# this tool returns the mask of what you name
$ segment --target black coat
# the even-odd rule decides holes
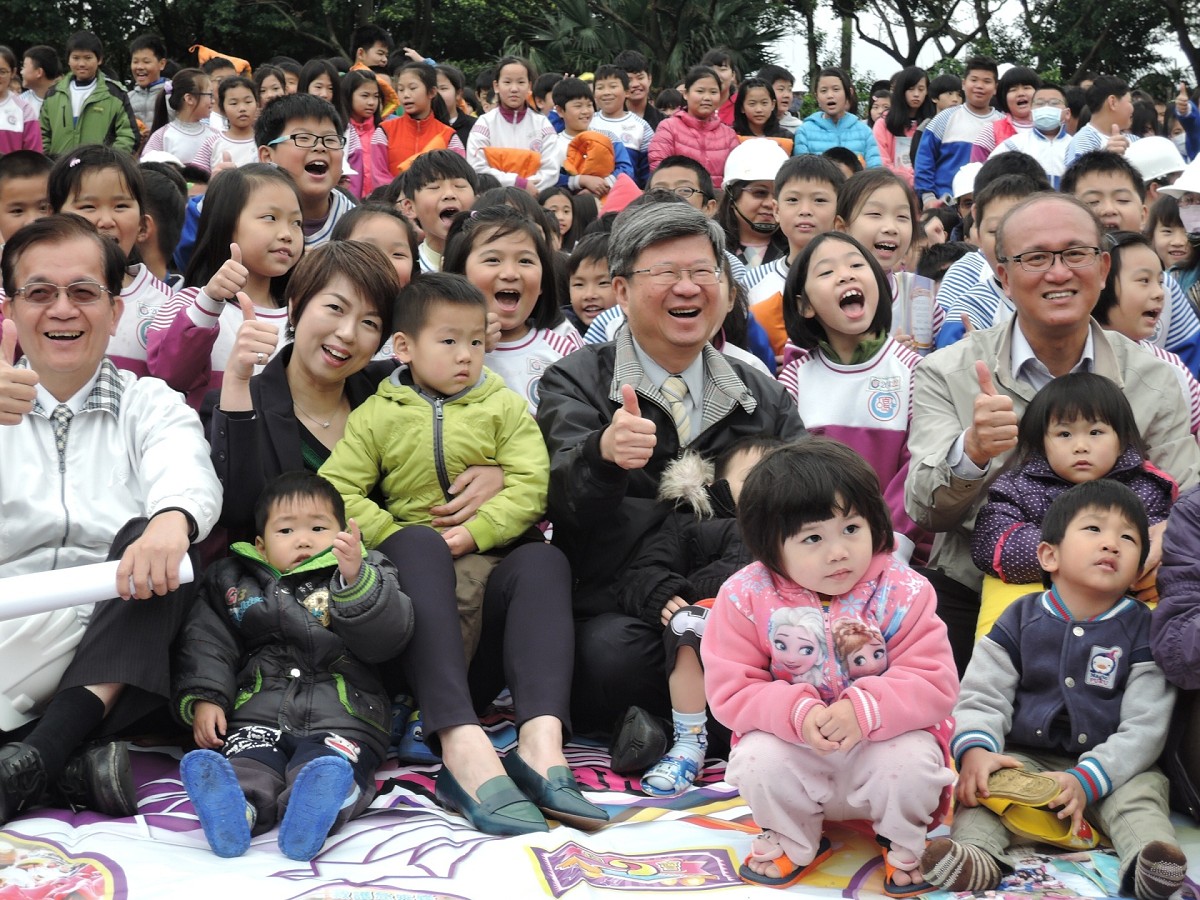
[[[289,345],[281,350],[250,383],[253,411],[226,413],[218,408],[218,392],[210,392],[201,411],[211,446],[211,460],[225,492],[219,524],[229,530],[229,541],[254,539],[254,505],[267,482],[286,472],[304,470],[300,431],[286,374],[293,348]],[[345,389],[352,410],[375,393],[378,386],[397,367],[393,361],[371,362],[361,371],[346,378]]]
[[[223,707],[229,730],[248,725],[263,725],[300,735],[330,731],[368,745],[384,758],[390,729],[390,700],[374,665],[397,656],[407,644],[413,629],[412,603],[399,589],[394,568],[386,558],[374,552],[367,555],[358,583],[342,590],[333,552],[327,551],[283,576],[261,559],[252,557],[253,548],[235,549],[235,555],[214,564],[205,573],[197,599],[180,633],[173,677],[173,707],[184,724],[192,724],[194,701],[205,700]]]
[[[673,505],[656,499],[663,468],[681,453],[672,415],[638,385],[641,415],[655,421],[658,439],[650,462],[643,468],[629,472],[601,458],[599,438],[621,403],[613,398],[617,342],[585,346],[552,365],[540,381],[538,419],[550,453],[551,467],[547,517],[554,523],[553,542],[568,555],[575,580],[574,601],[576,617],[585,618],[620,610],[617,583],[639,553],[645,539],[659,530]],[[710,461],[742,437],[766,434],[793,441],[805,433],[795,402],[777,382],[757,370],[722,356],[723,360],[744,385],[745,393],[721,419],[703,429],[688,446]]]

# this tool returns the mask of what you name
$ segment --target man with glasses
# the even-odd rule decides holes
[[[929,356],[916,371],[910,440],[911,464],[906,486],[906,509],[917,523],[940,534],[927,573],[938,592],[940,616],[946,621],[960,672],[971,655],[983,575],[972,564],[970,545],[976,512],[1016,443],[1019,420],[1032,397],[1054,377],[1077,371],[1092,371],[1116,381],[1128,398],[1147,446],[1149,461],[1175,479],[1182,490],[1195,484],[1200,466],[1200,449],[1189,433],[1189,417],[1172,367],[1114,331],[1104,331],[1090,316],[1109,271],[1109,254],[1103,250],[1102,227],[1089,208],[1073,197],[1042,192],[1011,209],[1000,223],[995,248],[1000,285],[1015,307],[1014,317],[988,329],[971,332],[962,340]],[[1156,564],[1161,545],[1155,541],[1148,564]]]
[[[659,608],[619,609],[615,585],[646,539],[655,535],[673,505],[657,499],[660,480],[685,449],[710,461],[740,438],[764,433],[792,441],[805,433],[795,404],[772,378],[715,350],[709,342],[730,309],[721,282],[722,230],[715,222],[681,202],[662,202],[633,207],[619,215],[610,238],[608,260],[616,297],[628,320],[612,342],[585,346],[549,368],[541,381],[538,418],[552,458],[548,516],[554,523],[554,542],[568,554],[576,582],[574,598],[577,627],[572,717],[578,732],[607,733],[630,706],[666,716],[670,708],[663,645],[663,624],[684,602]],[[650,748],[646,767],[660,757]]]
[[[31,574],[120,559],[111,600],[0,623],[0,653],[7,675],[0,710],[0,825],[25,808],[45,802],[83,806],[111,815],[129,816],[137,812],[126,745],[113,741],[162,708],[169,695],[169,647],[191,599],[190,587],[179,585],[180,564],[190,545],[206,536],[220,511],[221,491],[197,415],[164,382],[119,371],[104,355],[122,312],[123,253],[82,218],[69,214],[44,217],[18,230],[5,246],[2,264],[4,322],[0,354],[0,577]]]

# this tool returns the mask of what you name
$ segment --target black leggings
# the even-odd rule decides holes
[[[415,625],[412,639],[400,658],[405,675],[422,711],[425,739],[436,752],[440,750],[436,732],[452,726],[478,723],[478,716],[507,684],[513,697],[517,728],[529,719],[548,714],[561,720],[565,739],[570,735],[569,698],[574,652],[570,567],[561,551],[545,543],[528,543],[511,550],[492,572],[484,593],[482,637],[468,673],[463,656],[455,589],[456,581],[451,552],[440,534],[425,526],[408,526],[387,539],[377,548],[397,566],[400,586],[413,602]]]

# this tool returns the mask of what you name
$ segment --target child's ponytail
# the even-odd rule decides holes
[[[165,127],[170,121],[168,106],[177,113],[183,106],[188,95],[194,96],[200,93],[199,89],[209,77],[199,68],[185,68],[178,71],[171,80],[165,83],[156,100],[151,133]]]

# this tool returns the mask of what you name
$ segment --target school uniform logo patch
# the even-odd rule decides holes
[[[871,416],[877,420],[883,422],[891,421],[899,414],[901,405],[899,392],[901,385],[901,378],[893,376],[871,378],[869,382],[870,393],[868,399],[868,409]]]
[[[1119,668],[1119,659],[1123,653],[1120,647],[1106,648],[1093,645],[1085,683],[1090,686],[1094,686],[1112,690],[1115,687]]]

